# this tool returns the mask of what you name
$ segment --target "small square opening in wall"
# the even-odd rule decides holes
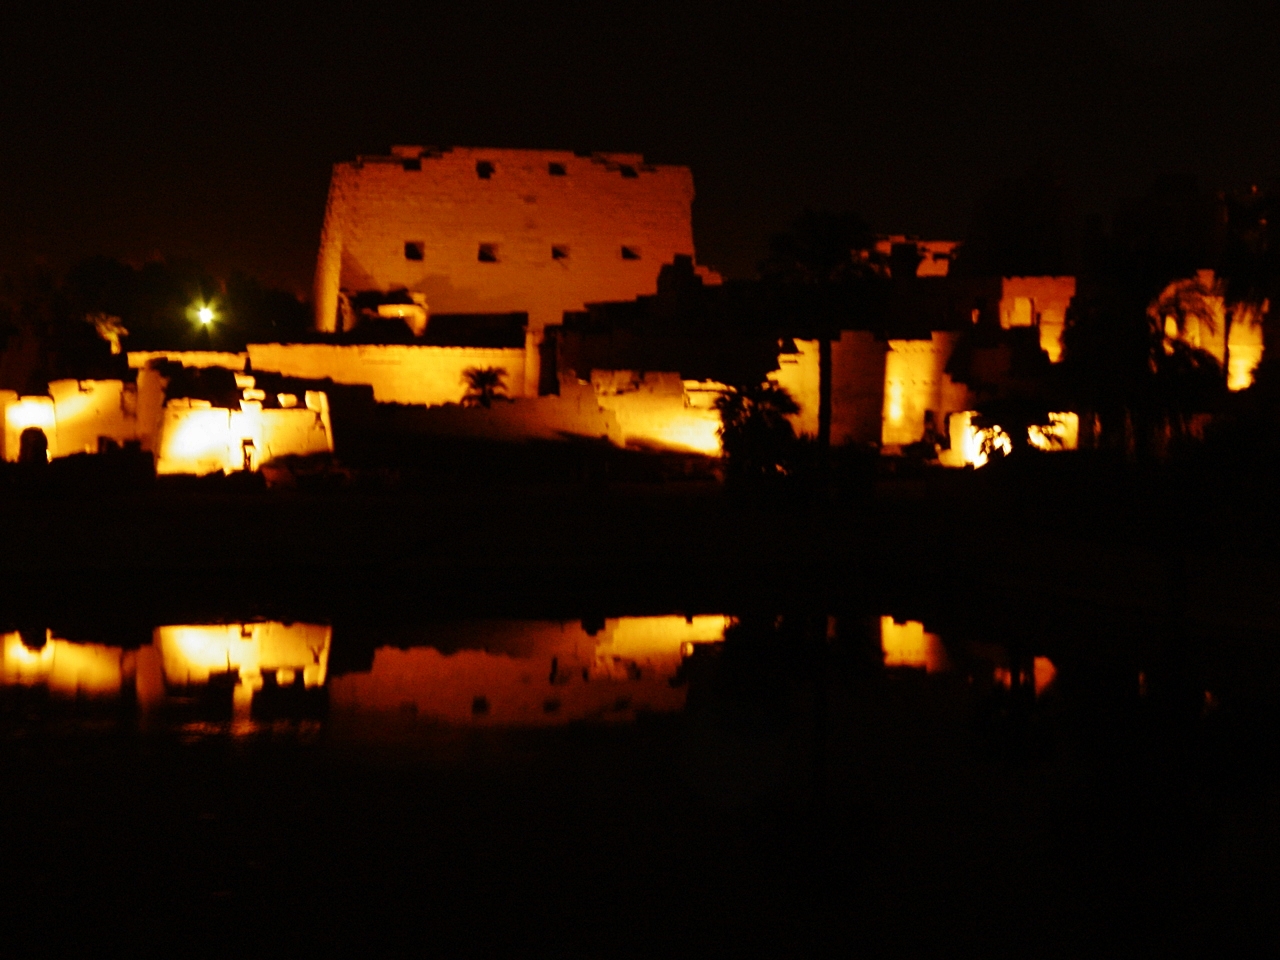
[[[627,165],[621,165],[618,170],[623,178],[637,178],[638,176],[637,170],[633,166]]]
[[[477,176],[481,179],[490,179],[495,172],[495,168],[493,162],[481,160],[476,163],[476,170]]]
[[[566,169],[564,164],[555,162],[550,162],[548,165],[548,171],[551,176],[566,176]]]
[[[565,245],[553,245],[551,249],[551,256],[553,260],[567,260],[569,257],[569,248]]]
[[[478,262],[493,263],[498,262],[498,245],[490,243],[480,243],[478,253]]]
[[[411,159],[406,159],[402,161],[402,166],[405,171],[412,172],[421,170],[421,160],[416,158]]]
[[[404,255],[406,260],[415,261],[422,261],[424,258],[424,243],[419,241],[406,241],[404,245]]]
[[[633,246],[623,245],[621,248],[621,258],[624,260],[637,260],[641,259],[639,248]]]

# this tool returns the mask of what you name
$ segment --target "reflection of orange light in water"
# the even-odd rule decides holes
[[[103,695],[118,693],[123,681],[123,650],[95,644],[78,644],[48,635],[43,647],[34,651],[23,644],[19,633],[4,634],[2,649],[3,662],[0,668],[0,683],[7,685],[46,685],[50,692],[69,696],[80,694]]]
[[[626,719],[639,709],[661,712],[681,709],[685,698],[685,687],[673,687],[670,682],[692,644],[722,640],[727,620],[722,616],[612,618],[596,636],[589,636],[579,625],[532,621],[471,624],[470,642],[491,649],[490,636],[512,654],[469,649],[447,655],[432,647],[377,649],[371,672],[334,677],[330,683],[330,702],[335,709],[386,711],[406,710],[454,723],[549,724],[586,719]]]
[[[885,616],[880,619],[881,641],[885,667],[907,667],[922,668],[931,673],[946,670],[947,660],[945,649],[939,637],[925,631],[922,622],[916,621],[896,622],[892,616]]]
[[[155,646],[159,649],[164,680],[175,687],[207,684],[211,674],[238,672],[239,680],[235,693],[236,705],[247,708],[254,692],[263,686],[263,672],[275,672],[277,682],[293,682],[300,673],[305,687],[324,686],[332,629],[326,625],[267,621],[214,625],[180,625],[159,627],[154,632]]]
[[[1018,678],[1020,683],[1026,683],[1029,679],[1033,681],[1035,694],[1040,695],[1054,680],[1056,676],[1056,669],[1050,660],[1046,657],[1035,657],[1030,678],[1025,672],[1020,672]],[[995,666],[993,673],[993,677],[996,683],[1009,689],[1013,683],[1013,674],[1006,666]]]

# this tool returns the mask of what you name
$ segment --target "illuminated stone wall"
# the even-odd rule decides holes
[[[1002,293],[999,308],[1000,325],[1004,329],[1037,326],[1039,330],[1040,346],[1054,363],[1060,361],[1062,350],[1061,340],[1067,310],[1076,291],[1076,278],[1071,276],[1047,277],[1010,277],[1002,279]]]
[[[887,447],[914,443],[924,438],[927,412],[932,412],[936,433],[945,435],[947,415],[968,409],[972,402],[967,387],[951,380],[945,369],[961,333],[934,331],[929,340],[890,340],[885,359],[882,444]]]
[[[53,402],[57,427],[57,441],[53,456],[66,456],[76,453],[95,453],[99,451],[101,439],[105,438],[119,445],[138,439],[137,398],[137,385],[116,380],[100,381],[58,380],[47,385]]]
[[[166,360],[178,363],[191,368],[200,368],[219,367],[235,371],[244,371],[248,357],[248,352],[152,350],[154,351],[128,351],[127,358],[129,366],[134,369],[145,369],[152,360]]]
[[[831,441],[833,445],[855,444],[875,444],[880,442],[882,410],[884,405],[886,344],[870,332],[845,330],[832,345],[832,416]],[[798,435],[816,437],[818,430],[820,391],[819,345],[817,340],[794,340],[796,353],[779,354],[779,369],[769,375],[769,379],[785,388],[800,408],[799,413],[789,418]]]
[[[240,410],[213,407],[207,400],[177,398],[164,405],[156,447],[156,470],[158,474],[205,474],[258,469],[263,463],[288,455],[306,455],[329,452],[334,450],[327,397],[323,392],[308,391],[302,404],[288,408],[263,408],[261,401],[243,400]]]
[[[303,379],[330,379],[339,384],[371,385],[377,402],[429,405],[460,402],[467,391],[462,372],[470,367],[498,367],[507,371],[506,392],[511,396],[526,396],[525,383],[526,350],[517,348],[494,348],[391,345],[279,344],[250,344],[248,353],[254,370]]]
[[[4,422],[3,458],[15,462],[18,458],[21,433],[28,428],[38,428],[45,434],[50,458],[99,452],[101,439],[105,439],[119,445],[139,439],[137,412],[137,388],[135,384],[116,380],[60,380],[51,382],[46,396],[13,397],[7,402],[0,396]]]
[[[866,331],[843,331],[840,339],[832,344],[832,444],[839,445],[852,443],[873,445],[880,440],[887,347],[885,343]]]
[[[695,452],[718,457],[721,450],[719,435],[720,417],[713,404],[725,387],[711,382],[683,381],[678,373],[593,370],[591,383],[599,407],[615,416],[621,432],[621,442],[629,445]]]
[[[694,194],[692,176],[687,167],[647,165],[639,154],[610,154],[583,158],[565,151],[458,148],[437,152],[398,146],[390,157],[364,157],[334,167],[321,239],[315,282],[316,328],[329,333],[339,329],[339,292],[404,290],[424,296],[430,312],[461,313],[527,312],[530,322],[528,388],[537,390],[537,345],[547,324],[559,323],[565,310],[582,310],[587,302],[620,301],[655,292],[659,269],[679,254],[694,255],[691,209]]]

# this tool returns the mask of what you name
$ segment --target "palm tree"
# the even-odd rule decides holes
[[[495,399],[504,398],[506,390],[504,382],[507,374],[505,368],[491,367],[469,367],[463,371],[462,378],[467,387],[463,400],[463,406],[479,406],[489,409]]]
[[[796,437],[787,416],[797,413],[799,408],[787,391],[773,382],[767,381],[760,384],[728,390],[716,399],[716,406],[721,418],[720,435],[728,475],[734,479],[765,479],[786,475],[790,470],[795,453]]]

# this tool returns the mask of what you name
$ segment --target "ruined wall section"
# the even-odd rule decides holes
[[[1072,276],[1042,276],[1038,277],[1002,277],[1002,290],[999,308],[1000,324],[1003,329],[1038,326],[1041,347],[1053,363],[1059,362],[1062,354],[1062,338],[1067,310],[1076,292],[1076,279]]]
[[[498,367],[506,371],[506,393],[513,397],[525,395],[525,350],[516,348],[450,347],[403,345],[251,344],[248,348],[252,369],[308,380],[330,379],[336,383],[352,385],[371,385],[377,402],[430,405],[461,402],[466,392],[463,372],[468,368]]]
[[[528,312],[531,347],[540,341],[543,327],[560,321],[565,310],[582,310],[587,302],[620,301],[655,292],[659,269],[679,254],[694,255],[691,210],[694,193],[691,172],[685,167],[647,165],[639,155],[613,154],[580,157],[570,152],[457,148],[442,152],[396,147],[392,157],[368,157],[335,166],[322,234],[315,285],[316,325],[321,332],[336,332],[339,322],[339,292],[404,290],[424,295],[430,312],[463,313]]]

